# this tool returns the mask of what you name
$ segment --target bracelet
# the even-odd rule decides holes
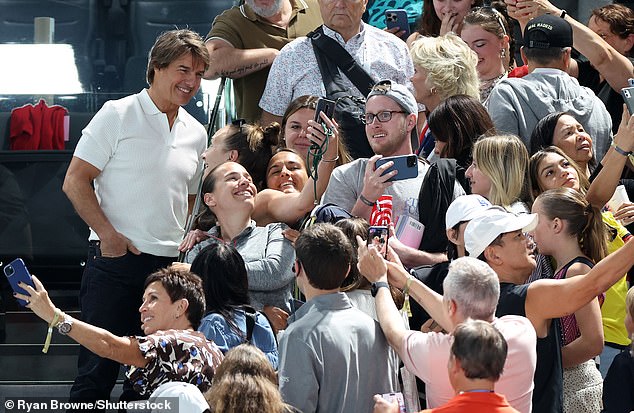
[[[560,16],[560,18],[564,19],[567,14],[567,11],[564,9],[562,9]]]
[[[330,162],[330,163],[338,161],[340,157],[339,156],[338,154],[334,159],[321,159],[322,162],[328,162],[326,163]]]
[[[51,322],[48,327],[47,334],[43,349],[42,350],[43,353],[47,353],[50,345],[52,335],[53,327],[56,325],[61,313],[59,309],[55,307],[55,313],[53,318]]]
[[[365,197],[361,194],[359,196],[359,200],[364,204],[371,207],[374,206],[375,202],[371,201]]]
[[[413,278],[414,277],[408,276],[407,279],[405,287],[403,290],[403,294],[406,295],[408,295],[409,291]]]
[[[614,142],[612,142],[611,145],[618,154],[619,152],[619,154],[627,157],[628,156],[633,153],[630,151],[626,151],[621,148]]]

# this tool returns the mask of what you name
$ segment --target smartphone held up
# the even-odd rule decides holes
[[[20,294],[27,294],[29,293],[19,286],[19,283],[22,282],[35,288],[32,278],[23,260],[18,258],[13,261],[4,267],[3,271],[13,291]],[[22,306],[26,306],[27,302],[21,299],[17,299],[18,303]]]

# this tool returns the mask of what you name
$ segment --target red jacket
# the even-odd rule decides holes
[[[65,146],[64,118],[68,113],[67,109],[61,106],[56,105],[49,107],[42,98],[36,106],[29,104],[12,110],[10,124],[10,149],[15,150],[63,150]]]

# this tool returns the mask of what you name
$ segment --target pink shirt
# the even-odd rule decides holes
[[[527,318],[519,316],[508,315],[495,319],[492,324],[504,335],[508,345],[508,352],[503,374],[495,387],[496,392],[505,396],[511,406],[523,413],[530,413],[532,406],[533,378],[536,366],[536,334],[533,326]],[[453,336],[440,333],[424,333],[412,330],[404,339],[399,350],[406,368],[426,383],[427,407],[434,408],[446,404],[455,394],[448,377],[447,366]]]

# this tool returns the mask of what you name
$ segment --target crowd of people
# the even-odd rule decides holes
[[[611,202],[618,185],[634,200],[634,120],[619,93],[634,76],[634,11],[615,3],[595,9],[587,26],[547,0],[507,0],[490,5],[477,0],[424,0],[417,29],[403,40],[403,28],[379,29],[362,21],[368,0],[247,0],[217,16],[205,41],[189,29],[161,33],[149,55],[146,90],[106,104],[83,131],[62,188],[91,230],[87,265],[80,290],[81,318],[73,318],[57,308],[38,279],[16,296],[48,324],[82,345],[71,401],[108,400],[121,364],[128,366],[122,400],[137,400],[177,393],[190,395],[191,411],[230,412],[436,412],[609,413],[634,411],[634,288],[629,289],[634,261],[634,202]],[[202,78],[232,78],[240,119],[216,131],[207,146],[205,129],[182,108],[197,92]],[[320,98],[334,99],[334,115],[318,111]],[[196,216],[192,230],[185,234],[187,215]],[[192,211],[198,195],[202,210]]]

